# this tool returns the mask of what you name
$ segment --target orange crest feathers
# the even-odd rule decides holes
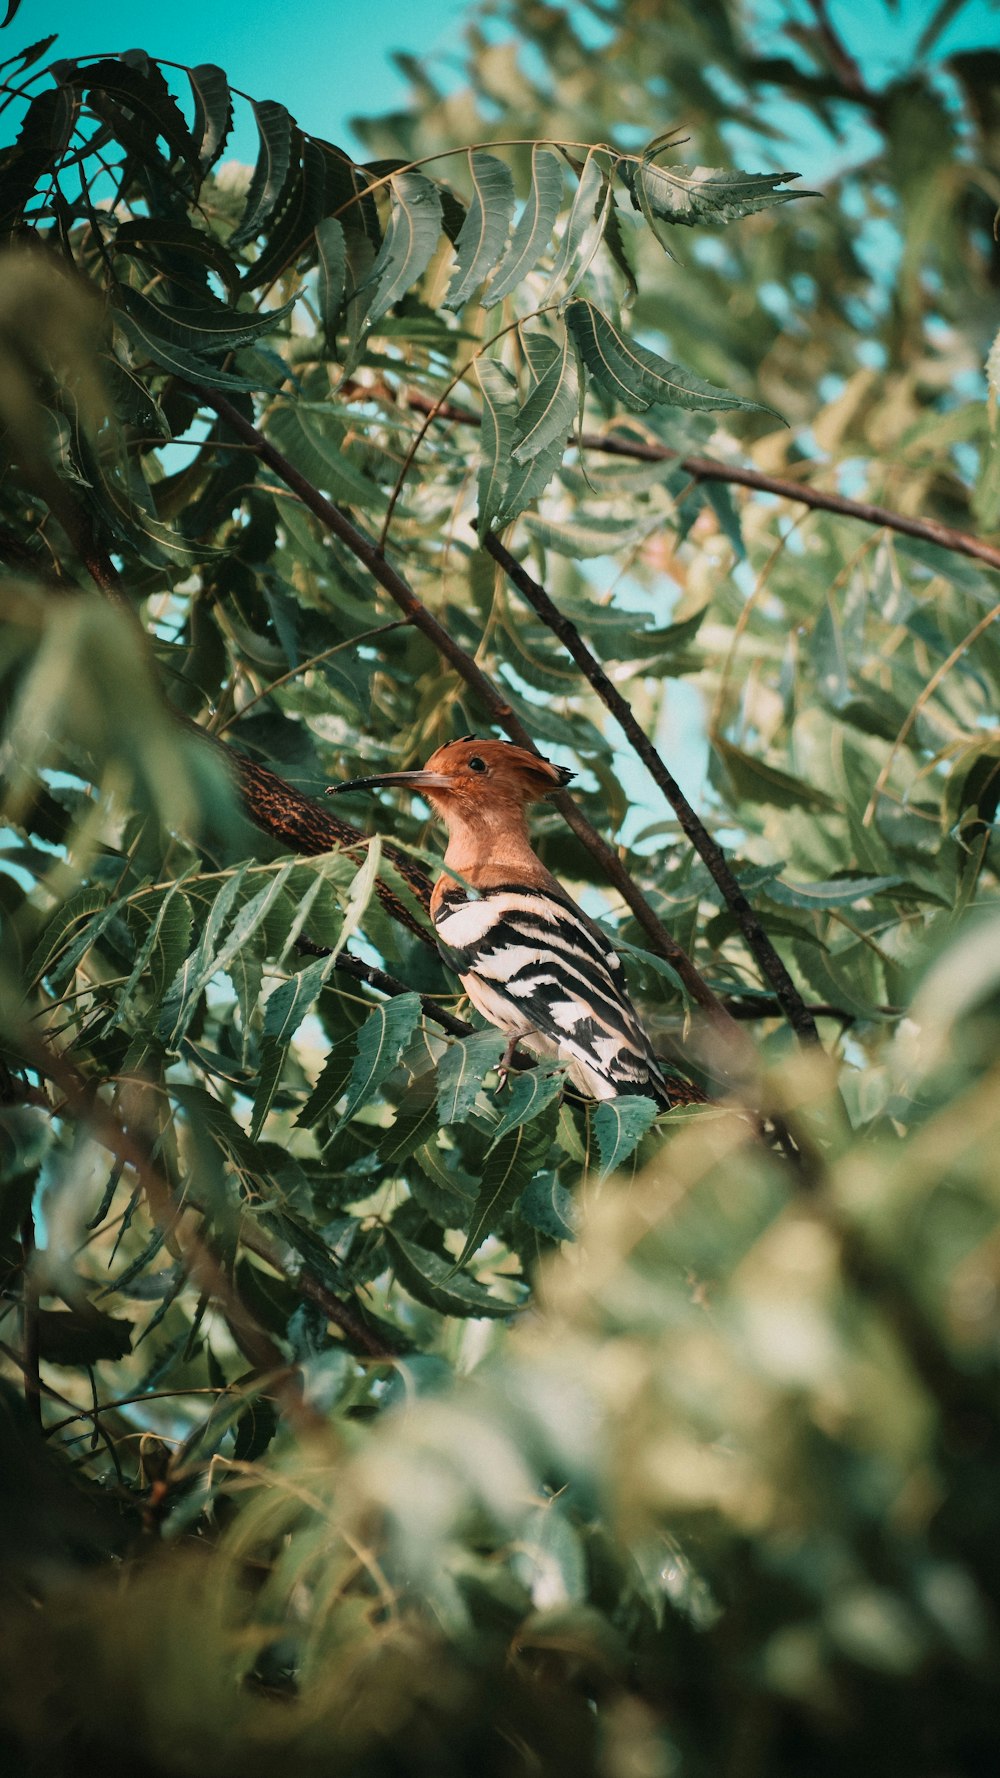
[[[575,773],[513,743],[469,735],[442,745],[427,762],[425,770],[453,779],[456,790],[483,788],[513,792],[524,802],[539,799],[570,782]]]

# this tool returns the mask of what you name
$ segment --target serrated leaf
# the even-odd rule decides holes
[[[333,340],[344,303],[346,272],[346,241],[343,226],[336,217],[326,217],[317,224],[315,230],[318,265],[318,295],[320,318],[328,341]]]
[[[581,1141],[569,1106],[564,1103],[560,1106],[556,1129],[556,1138],[566,1155],[581,1166],[586,1164],[586,1151]]]
[[[264,1036],[286,1046],[316,1001],[336,962],[336,955],[332,953],[329,957],[318,958],[280,985],[268,998],[264,1012]]]
[[[392,177],[390,217],[383,242],[368,280],[376,286],[376,292],[367,314],[366,321],[370,327],[395,304],[423,276],[437,248],[442,232],[441,202],[436,187],[419,172],[405,172]]]
[[[515,203],[514,187],[510,172],[504,162],[486,152],[475,150],[469,152],[469,167],[473,190],[473,196],[456,242],[457,263],[443,306],[454,311],[462,306],[492,270],[504,248]]]
[[[113,314],[116,324],[135,350],[149,359],[159,368],[179,377],[185,382],[231,392],[247,393],[259,391],[264,385],[261,379],[251,379],[225,371],[165,340],[150,328],[148,322],[137,319],[135,315],[116,308]]]
[[[215,64],[200,64],[187,70],[195,107],[193,138],[202,171],[208,171],[218,158],[232,129],[233,111],[229,85],[224,71]]]
[[[189,938],[192,921],[191,905],[178,883],[171,886],[160,902],[154,917],[150,921],[147,933],[137,953],[130,976],[122,989],[115,1009],[104,1027],[105,1033],[117,1026],[125,1015],[135,990],[150,964],[155,949],[159,946],[162,957],[169,956],[169,946],[180,947],[182,956]],[[167,974],[166,969],[160,969],[161,981]],[[170,977],[176,972],[176,963]]]
[[[386,1232],[388,1250],[396,1273],[404,1288],[418,1301],[442,1314],[462,1318],[504,1319],[516,1313],[516,1305],[499,1300],[483,1287],[467,1277],[457,1273],[449,1262],[397,1234],[390,1225]]]
[[[430,1070],[410,1083],[394,1120],[379,1146],[379,1158],[388,1171],[400,1165],[433,1136],[438,1127],[437,1100],[437,1079],[435,1073]]]
[[[174,345],[191,354],[220,353],[256,342],[292,311],[294,299],[277,308],[261,312],[244,312],[223,304],[180,307],[155,301],[123,286],[118,293],[120,305],[140,326],[152,333],[165,345]]]
[[[777,188],[800,176],[793,172],[752,174],[735,169],[654,165],[648,161],[640,164],[622,163],[620,170],[637,209],[642,208],[642,198],[655,217],[668,223],[689,226],[700,224],[724,225],[760,210],[789,202],[799,197],[819,195],[805,191],[782,191]]]
[[[396,1067],[403,1049],[410,1039],[422,1013],[420,995],[412,992],[397,996],[377,1006],[358,1031],[356,1055],[347,1089],[347,1104],[338,1125],[338,1130],[343,1128],[360,1108],[371,1101],[381,1084]]]
[[[157,1034],[171,1047],[175,1045],[190,1023],[198,998],[215,972],[218,942],[249,866],[249,861],[244,861],[232,876],[225,881],[213,901],[194,952],[180,967],[163,1000]]]
[[[645,526],[636,525],[633,521],[591,516],[577,508],[577,515],[567,521],[558,521],[536,514],[528,515],[526,526],[544,547],[575,560],[604,556],[628,549],[642,538],[653,525],[658,531],[664,522],[659,514]],[[621,658],[630,658],[623,652]]]
[[[256,1141],[260,1134],[274,1098],[280,1080],[288,1045],[265,1032],[260,1044],[257,1084],[250,1127],[251,1138]]]
[[[515,380],[496,360],[481,358],[475,361],[475,372],[483,397],[477,523],[480,537],[490,529],[502,502],[514,438],[517,392]]]
[[[310,137],[300,138],[300,166],[297,177],[290,181],[290,189],[269,229],[258,256],[246,270],[241,287],[247,291],[269,286],[293,263],[310,241],[315,227],[324,214],[326,199],[326,164],[321,148]]]
[[[541,451],[537,456],[525,463],[512,465],[511,473],[504,491],[502,503],[494,523],[494,529],[499,530],[513,522],[529,504],[543,493],[561,464],[565,448],[565,441],[558,439]]]
[[[861,900],[898,888],[906,882],[900,875],[877,876],[841,877],[811,884],[793,884],[778,880],[769,883],[765,891],[769,899],[782,906],[802,908],[816,908],[849,906]]]
[[[318,959],[275,991],[267,1002],[264,1025],[265,1035],[286,1043],[317,997],[347,940],[357,929],[374,892],[381,855],[381,844],[376,837],[369,845],[365,861],[353,878],[348,890],[347,906],[342,924],[329,955]]]
[[[274,100],[251,101],[258,132],[259,144],[258,155],[241,221],[230,237],[229,244],[232,248],[242,247],[255,238],[264,228],[280,202],[291,165],[297,132],[294,121],[285,107]]]
[[[643,1096],[628,1095],[601,1102],[592,1111],[592,1126],[601,1159],[600,1178],[605,1178],[619,1167],[632,1153],[640,1139],[650,1128],[658,1116],[658,1108],[654,1101]]]
[[[495,1229],[545,1162],[551,1142],[556,1120],[554,1115],[542,1117],[529,1124],[519,1123],[491,1147],[484,1161],[480,1188],[472,1214],[466,1241],[457,1263],[461,1267],[491,1231]]]
[[[739,797],[753,803],[764,803],[783,808],[800,807],[827,811],[836,807],[835,800],[814,786],[749,754],[716,734],[711,742],[713,750],[721,762]]]
[[[346,1089],[356,1058],[356,1031],[350,1030],[337,1039],[330,1049],[314,1088],[295,1119],[299,1127],[312,1128],[331,1111]]]
[[[654,405],[668,405],[701,412],[737,410],[752,411],[771,411],[713,385],[624,336],[601,310],[585,299],[576,299],[566,307],[565,322],[589,371],[612,396],[633,412],[642,412]]]
[[[473,1032],[455,1041],[442,1059],[437,1070],[438,1088],[438,1115],[441,1126],[463,1121],[472,1107],[482,1084],[484,1074],[496,1066],[505,1047],[505,1039],[495,1029]]]
[[[69,65],[71,84],[89,92],[92,104],[95,96],[106,94],[152,126],[155,135],[162,135],[172,153],[192,165],[196,165],[195,144],[179,107],[158,67],[140,52],[126,52],[124,56],[106,57],[82,66]]]
[[[531,189],[507,252],[482,300],[484,309],[494,306],[518,288],[537,263],[548,245],[560,207],[562,195],[562,164],[557,156],[536,143],[532,150],[532,182]]]
[[[333,415],[327,417],[319,424],[313,424],[299,402],[288,400],[276,403],[267,423],[268,436],[302,474],[338,501],[367,508],[384,506],[385,497],[382,489],[353,464],[343,448],[343,432]]]
[[[565,1083],[565,1074],[558,1069],[547,1073],[541,1066],[519,1074],[513,1078],[503,1113],[492,1134],[491,1149],[495,1147],[511,1130],[538,1117],[545,1108],[560,1096]]]
[[[235,304],[240,290],[240,280],[236,266],[220,241],[206,230],[192,226],[186,219],[174,217],[135,217],[120,223],[108,245],[113,254],[127,254],[160,271],[177,271],[177,261],[198,260],[218,274],[230,302]],[[191,266],[185,266],[185,276],[190,274]]]
[[[555,356],[517,416],[512,454],[514,461],[521,464],[531,461],[550,445],[557,442],[564,447],[570,433],[576,413],[579,395],[579,385],[576,356],[564,331]]]
[[[519,1203],[518,1214],[528,1224],[553,1241],[575,1241],[577,1219],[575,1202],[570,1192],[560,1184],[555,1173],[541,1173],[526,1186]]]
[[[596,213],[603,202],[607,182],[601,164],[594,151],[590,150],[585,161],[571,210],[552,270],[541,299],[542,304],[549,303],[565,279],[577,255],[582,249],[595,222]],[[596,248],[596,242],[587,243],[592,246],[587,262]]]
[[[83,920],[98,912],[108,904],[108,892],[102,885],[83,887],[66,900],[47,923],[32,954],[27,970],[27,980],[33,984],[46,974],[52,961],[60,950],[64,938]]]

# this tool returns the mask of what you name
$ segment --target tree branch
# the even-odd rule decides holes
[[[915,518],[871,502],[855,500],[787,478],[773,476],[752,468],[726,464],[712,458],[695,455],[681,457],[677,451],[659,442],[585,431],[577,441],[583,448],[636,461],[675,461],[692,480],[719,482],[742,486],[795,502],[928,542],[938,547],[982,562],[988,567],[1000,569],[1000,549],[975,535],[927,518]],[[481,414],[450,404],[441,407],[434,416],[443,421],[481,427]],[[420,391],[406,390],[406,403],[419,412],[429,412],[434,403]]]
[[[200,400],[215,411],[298,496],[328,530],[340,540],[463,679],[492,717],[519,744],[537,753],[533,739],[493,683],[422,602],[408,584],[346,516],[340,511],[217,390],[192,385]],[[720,1023],[731,1024],[723,1006],[634,883],[617,854],[591,825],[575,802],[564,792],[557,792],[549,799],[622,895],[651,940],[654,949],[671,963],[692,999]]]
[[[557,636],[614,718],[677,815],[682,830],[702,858],[734,916],[757,963],[799,1037],[818,1042],[817,1027],[789,973],[730,868],[721,847],[706,828],[633,715],[632,710],[584,642],[575,626],[561,614],[546,592],[492,532],[487,532],[481,540],[483,548],[491,555],[546,626]]]
[[[251,822],[290,850],[304,856],[314,856],[337,847],[367,846],[369,835],[330,811],[329,806],[303,794],[269,769],[237,751],[186,717],[178,717],[185,727],[214,748],[235,783],[244,809]],[[377,896],[389,914],[436,952],[434,935],[381,877],[376,882]],[[424,909],[428,907],[432,884],[428,876],[408,854],[388,843],[382,848]]]

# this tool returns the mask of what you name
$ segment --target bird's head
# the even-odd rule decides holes
[[[522,811],[527,805],[566,785],[576,774],[514,744],[497,740],[466,736],[440,746],[421,769],[380,774],[329,787],[327,794],[399,784],[421,792],[440,816],[474,822],[479,812],[495,814],[499,810]]]

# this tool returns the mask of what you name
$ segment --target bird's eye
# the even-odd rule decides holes
[[[480,756],[472,756],[467,762],[470,770],[477,772],[483,772],[487,770],[486,762]]]

